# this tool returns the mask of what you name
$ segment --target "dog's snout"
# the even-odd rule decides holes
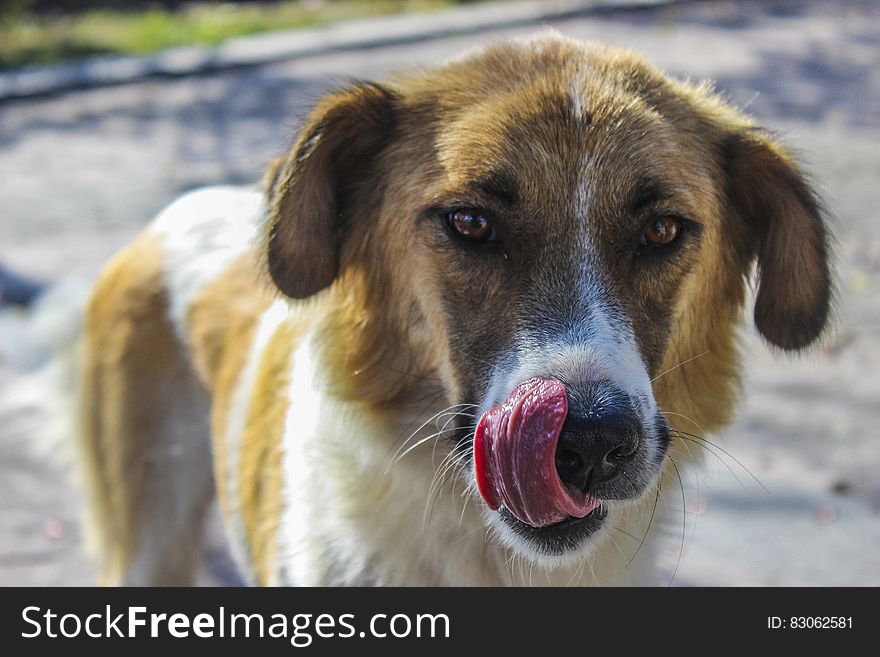
[[[634,458],[640,443],[640,425],[634,411],[627,403],[609,403],[586,409],[571,408],[562,428],[555,455],[557,472],[564,483],[588,494],[598,485],[613,479],[622,472],[626,464]]]

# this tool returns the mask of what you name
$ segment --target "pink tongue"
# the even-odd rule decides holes
[[[503,505],[518,519],[534,527],[544,527],[561,521],[571,516],[585,517],[601,503],[580,493],[570,491],[560,479],[556,469],[555,453],[560,433],[568,411],[566,392],[562,382],[548,378],[533,378],[518,385],[501,405],[489,409],[479,420],[474,438],[474,456],[476,481],[480,494],[493,511]]]

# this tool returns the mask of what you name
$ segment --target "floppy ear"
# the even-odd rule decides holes
[[[387,142],[394,125],[395,94],[373,83],[359,83],[325,97],[312,112],[287,159],[270,170],[267,177],[270,209],[266,247],[268,269],[277,287],[291,298],[306,298],[329,286],[338,275],[340,243],[354,193],[369,177],[369,165]]]
[[[729,191],[732,202],[744,220],[753,250],[757,255],[759,284],[754,312],[755,323],[761,335],[771,343],[786,350],[805,348],[820,335],[828,319],[831,294],[828,235],[821,203],[791,157],[768,137],[752,128],[732,136],[726,143]]]

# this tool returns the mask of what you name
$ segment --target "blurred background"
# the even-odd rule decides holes
[[[879,585],[880,576],[880,182],[880,0],[809,1],[517,0],[490,2],[443,0],[310,0],[275,2],[200,2],[120,0],[4,0],[0,5],[0,348],[0,393],[14,396],[46,358],[60,328],[35,322],[32,299],[49,283],[52,303],[74,305],[103,262],[177,194],[203,184],[256,182],[266,164],[290,145],[297,123],[321,94],[347,78],[379,78],[402,67],[432,63],[495,39],[528,34],[548,26],[577,39],[596,39],[635,49],[672,75],[715,81],[718,88],[796,150],[835,217],[838,281],[837,323],[823,346],[803,358],[779,357],[762,344],[750,326],[743,328],[744,396],[736,424],[712,439],[705,470],[688,478],[686,525],[666,531],[675,585]],[[94,582],[95,568],[82,549],[78,493],[61,465],[16,407],[0,410],[0,585],[86,585]],[[236,583],[215,519],[203,575],[204,583]]]

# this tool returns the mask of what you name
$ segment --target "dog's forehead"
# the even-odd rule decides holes
[[[444,75],[444,83],[460,85],[453,90],[441,92],[439,127],[435,139],[437,156],[451,186],[488,182],[517,192],[523,200],[548,200],[548,195],[556,195],[555,201],[570,203],[583,196],[590,178],[607,178],[605,188],[610,196],[624,195],[626,189],[674,170],[682,151],[676,132],[652,102],[663,92],[664,78],[636,55],[552,38],[486,51],[455,63],[452,76]],[[681,102],[675,111],[687,113],[687,103]]]

